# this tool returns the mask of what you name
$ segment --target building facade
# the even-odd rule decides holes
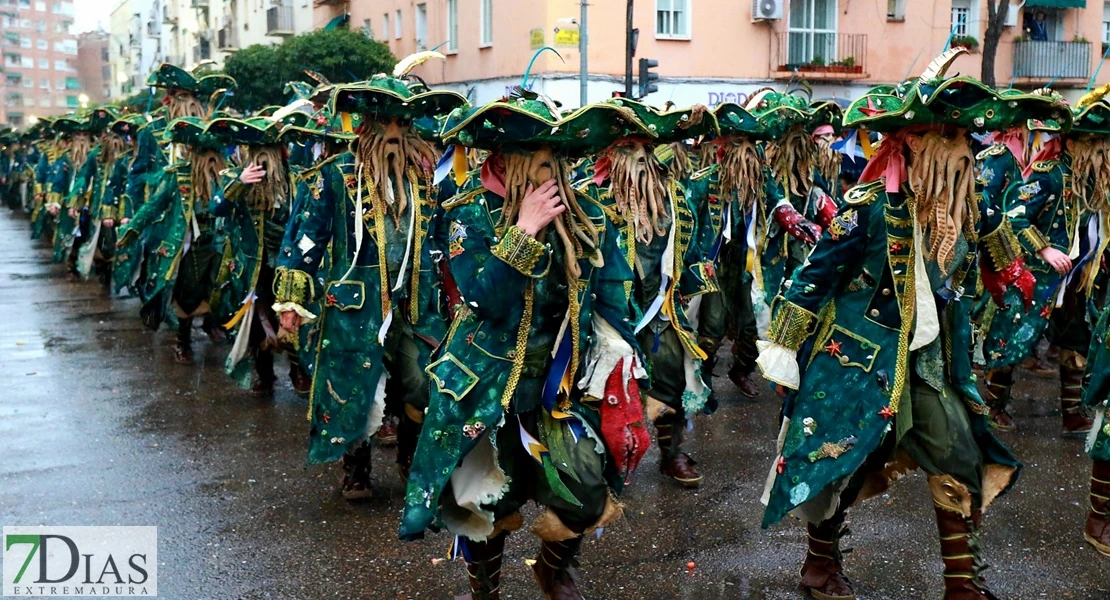
[[[105,32],[86,32],[77,36],[77,58],[78,78],[81,86],[92,105],[104,103],[110,98],[111,69],[109,59],[109,35]]]
[[[70,32],[75,18],[73,0],[0,0],[0,45],[3,55],[0,97],[3,101],[0,110],[0,122],[21,126],[40,116],[59,115],[80,107],[82,93],[76,63],[78,52],[76,37]]]
[[[709,0],[639,0],[634,3],[633,26],[639,30],[636,57],[658,60],[659,88],[647,101],[715,104],[743,99],[761,87],[805,80],[819,97],[852,98],[874,84],[898,82],[921,71],[950,41],[972,46],[972,53],[956,61],[953,71],[981,76],[981,47],[988,20],[987,0],[761,0],[756,2]],[[579,105],[579,0],[316,0],[314,22],[318,27],[346,14],[352,27],[388,45],[398,58],[425,48],[437,48],[449,58],[424,64],[417,73],[429,82],[447,85],[482,103],[500,96],[519,82],[532,52],[544,44],[559,51],[540,55],[532,69],[537,88],[570,106]],[[1103,0],[1011,0],[1011,12],[998,49],[995,68],[996,84],[1030,88],[1049,84],[1073,96],[1081,93],[1099,68],[1106,42],[1110,42],[1110,14]],[[588,97],[592,102],[624,89],[626,2],[590,2],[588,8]],[[1110,68],[1098,75],[1100,84],[1110,80]]]

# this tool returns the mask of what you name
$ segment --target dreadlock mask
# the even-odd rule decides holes
[[[718,156],[720,193],[725,202],[738,202],[741,210],[745,211],[756,205],[756,201],[762,193],[765,180],[764,162],[761,158],[755,142],[747,136],[733,136],[719,139],[714,146],[720,148]]]
[[[809,133],[800,125],[796,125],[780,139],[768,145],[768,159],[775,177],[792,196],[807,198],[813,182],[813,173],[817,165],[817,156],[816,147]]]
[[[92,147],[92,140],[88,133],[82,132],[76,132],[69,138],[68,148],[71,160],[75,169],[81,168],[84,164]]]
[[[421,139],[411,124],[396,117],[391,117],[387,120],[365,120],[356,132],[358,137],[353,146],[356,162],[356,172],[361,173],[360,177],[375,191],[378,201],[383,201],[396,226],[400,228],[400,219],[413,199],[409,198],[409,186],[405,185],[406,175],[411,168],[425,175],[433,170],[438,160],[437,153],[431,144]]]
[[[817,170],[828,186],[835,185],[839,178],[842,154],[831,146],[837,141],[837,136],[831,126],[826,125],[819,128],[813,133],[812,138],[815,146]]]
[[[558,190],[558,196],[566,209],[552,221],[566,254],[566,271],[569,278],[576,279],[582,274],[577,260],[585,252],[592,254],[595,264],[600,260],[598,231],[579,204],[569,178],[570,169],[565,160],[555,155],[550,145],[539,145],[531,148],[514,147],[501,149],[488,157],[492,169],[502,171],[505,188],[505,196],[499,223],[506,227],[517,222],[521,205],[529,187],[536,188],[550,180],[555,180]]]
[[[698,167],[703,168],[716,164],[718,153],[718,145],[708,139],[704,139],[695,146],[695,150],[698,161]]]
[[[167,116],[169,121],[183,117],[193,117],[204,118],[206,110],[200,100],[192,93],[185,90],[177,89],[168,89],[165,96],[162,101],[162,104],[167,107]]]
[[[685,181],[692,174],[693,166],[689,148],[684,141],[677,141],[669,144],[673,156],[667,167],[668,174],[674,179],[678,181]]]
[[[1092,212],[1101,212],[1110,209],[1110,137],[1096,135],[1085,134],[1071,137],[1066,141],[1067,149],[1072,159],[1072,191],[1083,203],[1086,209]]]
[[[968,207],[974,196],[975,177],[974,173],[975,157],[963,129],[949,128],[933,128],[905,135],[907,166],[907,180],[913,192],[912,201],[916,218],[926,241],[926,258],[935,259],[945,273],[953,261],[958,240],[961,235],[973,236],[977,212]]]
[[[270,212],[276,207],[285,205],[287,200],[291,197],[287,163],[286,151],[284,147],[276,144],[271,145],[249,146],[247,150],[246,163],[256,165],[262,168],[265,173],[261,181],[251,186],[246,198],[247,204],[250,208]]]
[[[123,153],[126,144],[123,138],[107,129],[99,138],[99,144],[101,147],[99,158],[102,164],[109,165],[113,164],[118,157]]]
[[[206,202],[211,198],[218,185],[220,172],[225,168],[225,158],[223,152],[218,150],[196,147],[186,147],[190,167],[191,179],[195,199]]]
[[[623,218],[633,224],[636,239],[645,244],[650,243],[656,235],[666,236],[671,221],[667,211],[666,174],[647,141],[637,137],[626,137],[612,144],[604,153],[604,159],[608,164],[609,190],[616,202],[617,210]]]

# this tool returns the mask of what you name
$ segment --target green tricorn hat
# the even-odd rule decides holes
[[[467,104],[466,98],[457,93],[446,90],[428,90],[417,93],[403,80],[379,74],[367,82],[336,86],[332,94],[329,109],[334,114],[347,113],[358,113],[373,119],[395,117],[410,120],[446,113]]]
[[[719,130],[716,117],[708,108],[701,104],[681,109],[661,110],[638,101],[622,98],[610,98],[600,104],[608,104],[629,109],[646,129],[652,133],[655,142],[662,144],[705,136],[715,137],[719,134]]]
[[[71,135],[78,132],[89,132],[89,122],[86,117],[73,113],[54,119],[53,126],[54,131],[63,135]]]
[[[808,106],[810,115],[808,128],[811,132],[825,125],[832,126],[836,132],[840,131],[843,121],[843,109],[837,102],[830,100],[814,101]]]
[[[1045,129],[1061,131],[1070,127],[1071,115],[1065,103],[1058,96],[1042,93],[1026,93],[1010,89],[1001,94],[974,78],[963,76],[945,78],[945,74],[953,61],[968,50],[962,47],[951,49],[933,61],[920,77],[895,86],[880,86],[869,91],[853,102],[845,112],[844,125],[849,128],[863,127],[873,131],[888,132],[916,125],[949,124],[977,131],[1000,131],[1022,122],[1039,121]]]
[[[590,104],[561,117],[558,108],[550,99],[517,86],[510,97],[475,107],[455,109],[447,118],[442,136],[444,145],[458,144],[468,147],[491,150],[504,146],[533,145],[551,145],[555,150],[574,155],[589,153],[606,147],[619,138],[638,134],[655,140],[657,136],[642,123],[630,108],[607,103]]]
[[[715,117],[719,127],[720,135],[725,137],[738,136],[745,136],[754,139],[767,139],[768,137],[759,120],[740,105],[732,102],[726,102],[717,105],[714,111]]]
[[[1072,109],[1073,115],[1073,126],[1070,132],[1082,134],[1110,135],[1110,102],[1105,98],[1110,91],[1110,83],[1087,93],[1075,103]]]
[[[752,94],[744,107],[759,123],[765,139],[777,139],[782,137],[797,124],[807,126],[812,118],[808,100],[799,94],[786,92],[779,92],[769,88],[764,88]]]
[[[234,89],[236,85],[235,80],[229,76],[221,74],[211,74],[198,77],[193,73],[171,63],[163,63],[148,77],[147,85],[154,87],[180,89],[191,92],[205,99],[218,90],[223,89]]]
[[[181,117],[169,123],[163,133],[163,137],[167,141],[200,148],[221,149],[227,145],[218,138],[207,133],[206,128],[207,124],[204,120],[197,117]]]
[[[117,107],[113,106],[103,106],[91,110],[87,116],[90,132],[99,133],[109,128],[115,120],[119,118],[119,111]]]
[[[299,112],[294,113],[284,120],[280,135],[281,141],[315,141],[327,138],[350,141],[358,137],[353,132],[358,128],[362,121],[362,115],[357,113],[348,113],[342,116],[332,114],[325,108],[311,115]],[[343,124],[346,118],[347,124]]]
[[[140,113],[129,113],[118,118],[111,124],[110,128],[113,133],[123,136],[134,136],[142,127],[148,123],[147,119]]]
[[[279,136],[282,127],[282,123],[269,117],[252,116],[242,119],[231,117],[222,117],[214,119],[208,123],[205,134],[219,140],[225,145],[244,145],[255,146],[279,144]]]

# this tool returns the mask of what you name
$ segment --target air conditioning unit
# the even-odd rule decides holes
[[[784,4],[785,0],[753,0],[752,11],[752,21],[782,20],[784,12]]]

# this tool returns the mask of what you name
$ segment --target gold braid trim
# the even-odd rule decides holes
[[[1001,226],[980,239],[994,265],[996,271],[1001,272],[1012,264],[1015,260],[1023,255],[1023,250],[1019,241],[1013,231],[1011,223],[1008,219],[1004,219]]]
[[[419,288],[420,284],[422,263],[423,242],[427,234],[427,224],[430,218],[426,221],[422,211],[426,207],[430,207],[435,212],[436,187],[427,171],[423,171],[423,179],[414,167],[410,167],[408,173],[410,179],[413,183],[413,210],[415,211],[414,226],[416,230],[413,234],[414,241],[412,271],[410,278],[409,317],[411,323],[418,323],[420,315]]]
[[[516,352],[501,402],[503,410],[508,410],[513,396],[520,379],[525,359],[533,309],[534,287],[534,282],[528,280],[524,295],[524,308],[520,323],[518,327],[516,343]]]
[[[1036,253],[1047,247],[1050,245],[1050,240],[1034,226],[1029,226],[1021,231],[1021,234],[1030,245]]]
[[[906,279],[901,306],[901,320],[896,360],[894,381],[892,385],[889,406],[892,413],[898,413],[901,396],[908,378],[910,336],[914,325],[916,305],[916,265],[915,254],[917,250],[917,242],[913,242],[908,258]]]
[[[311,301],[316,295],[313,278],[305,272],[295,269],[291,269],[284,267],[276,267],[273,288],[276,303],[295,303],[303,306]]]
[[[798,350],[814,329],[818,320],[816,315],[808,310],[786,300],[780,296],[775,300],[774,315],[770,324],[769,337],[770,341],[794,350]]]
[[[514,225],[506,229],[503,237],[500,242],[491,249],[492,254],[520,273],[527,277],[537,277],[533,273],[545,250],[545,246],[537,240],[523,232],[518,226]]]

